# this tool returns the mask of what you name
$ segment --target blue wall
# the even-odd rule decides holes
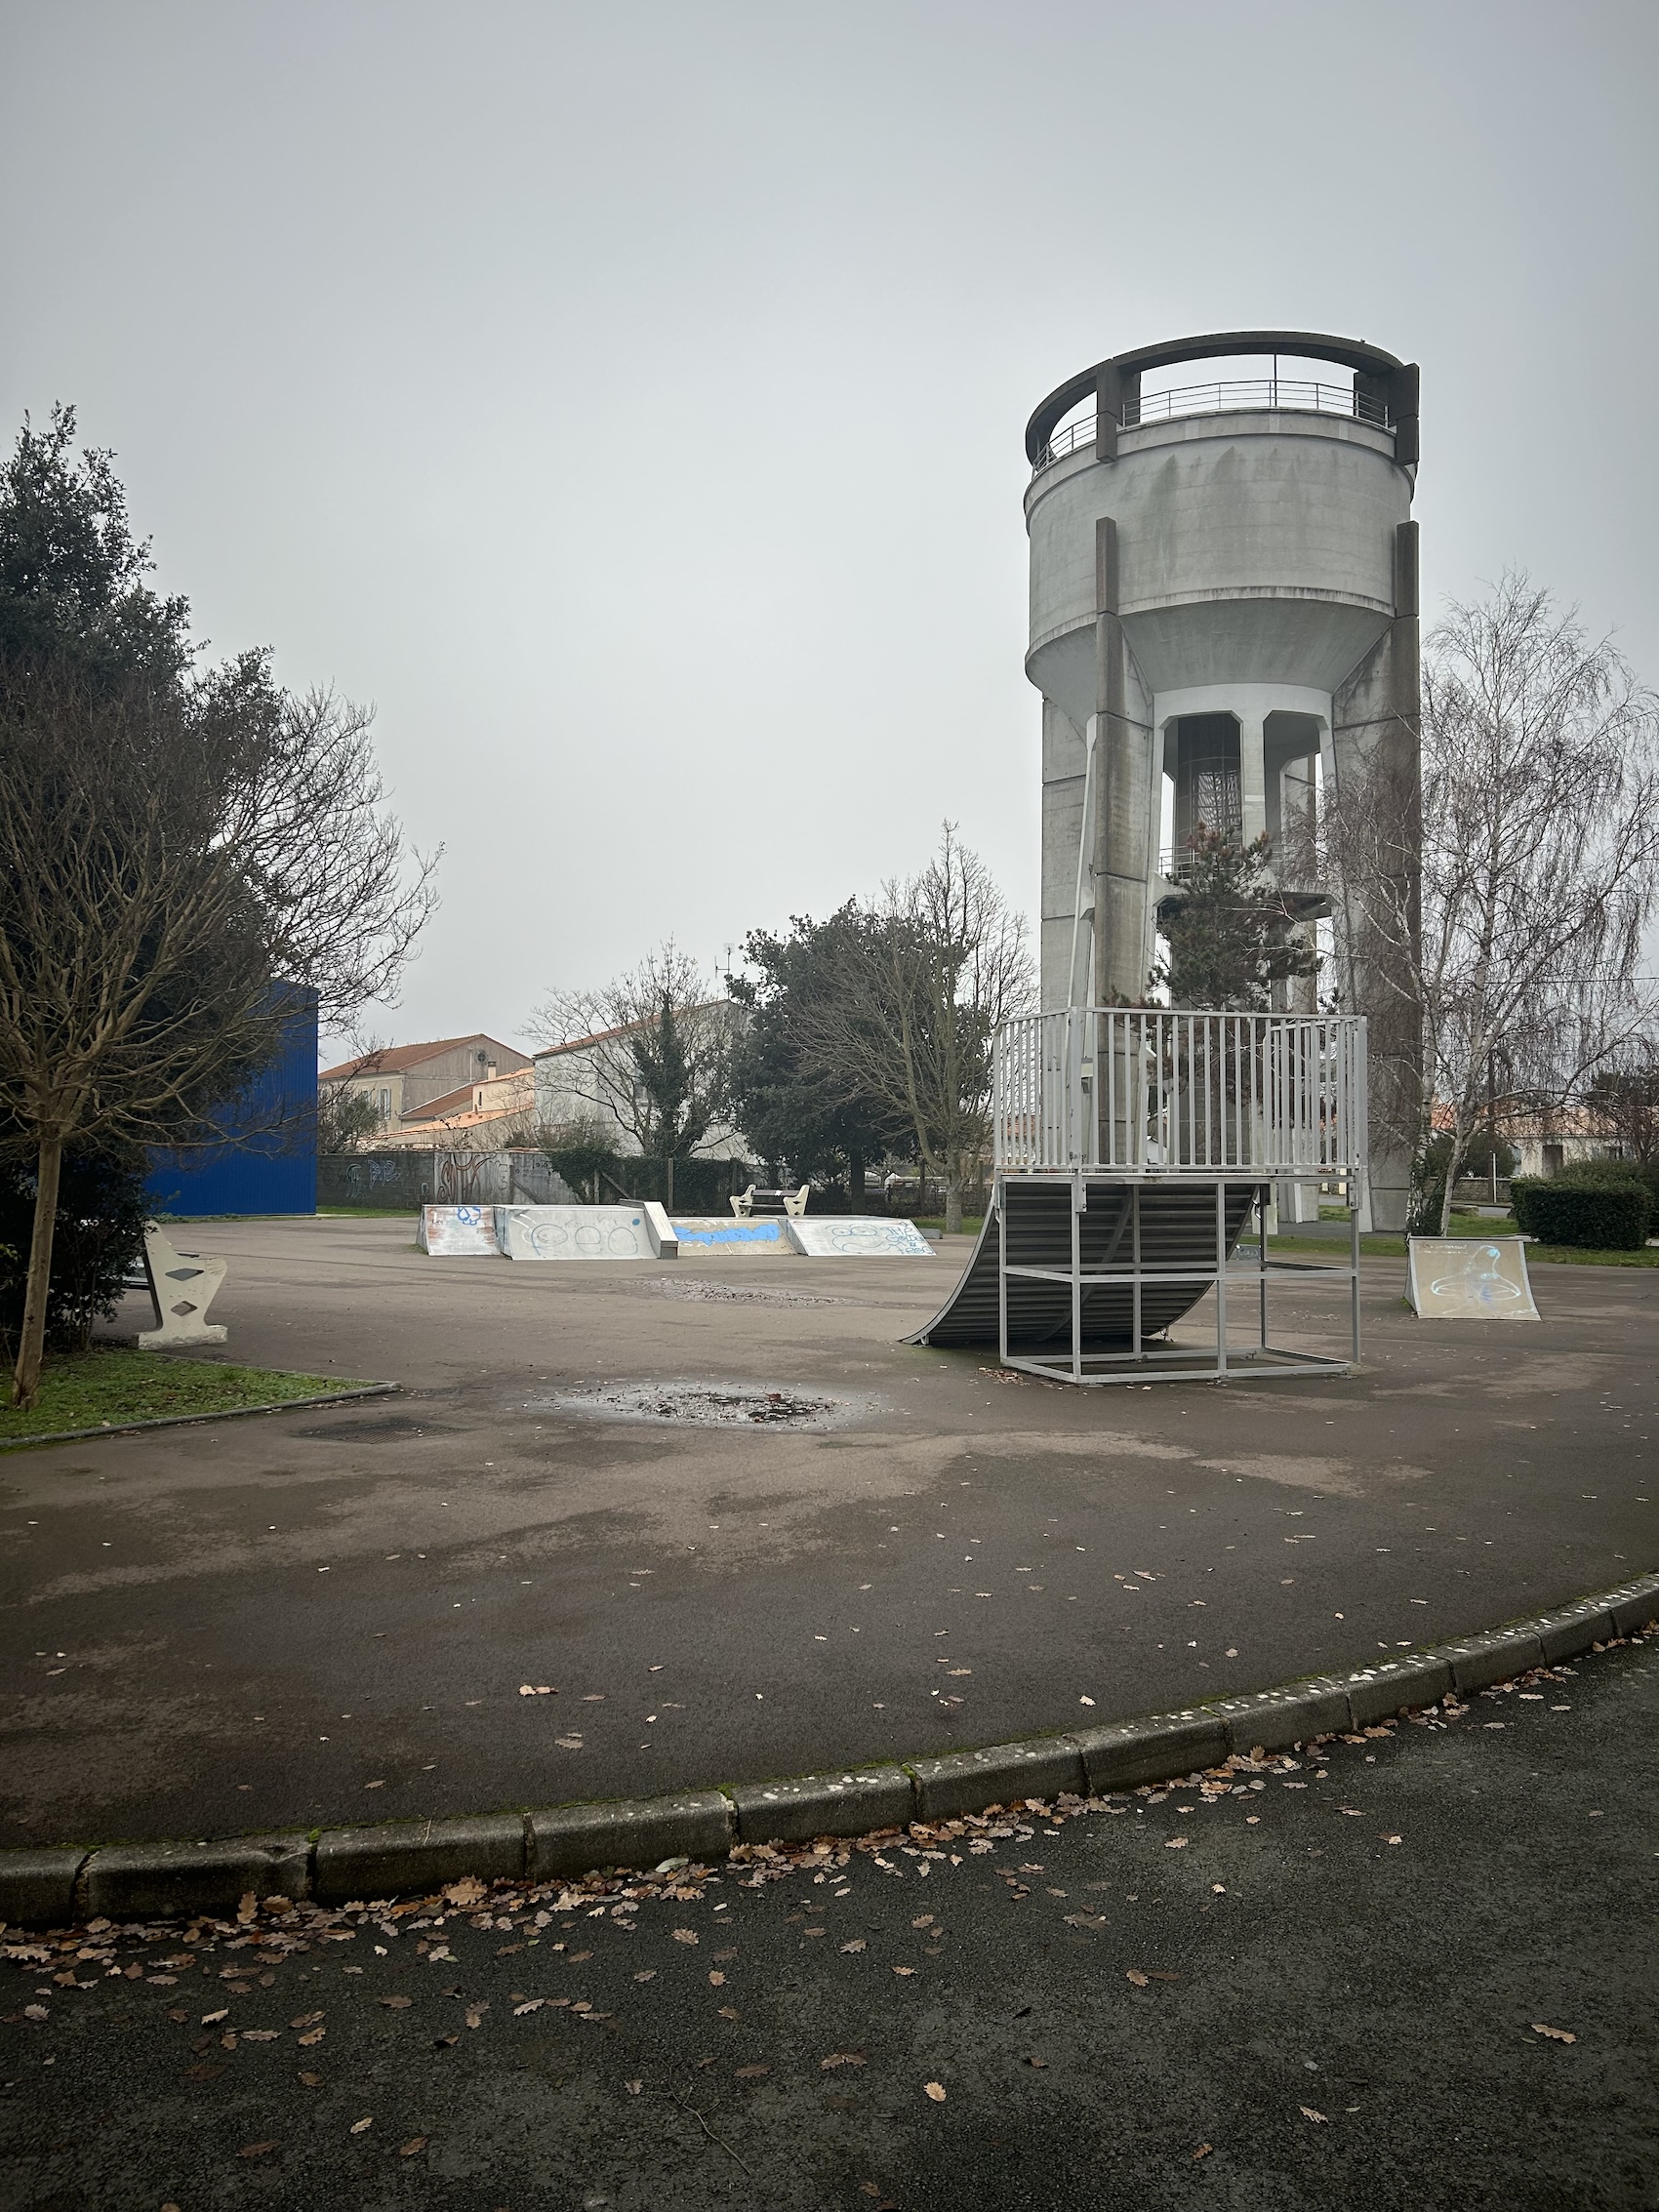
[[[292,990],[293,1011],[284,1025],[280,1054],[229,1114],[229,1126],[249,1129],[246,1137],[178,1153],[153,1151],[146,1189],[157,1214],[190,1217],[229,1214],[315,1214],[317,1174],[316,1135],[318,1021],[315,992]]]

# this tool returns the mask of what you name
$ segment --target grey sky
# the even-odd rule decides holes
[[[415,840],[447,843],[442,907],[383,1037],[486,1029],[514,1040],[546,986],[599,982],[670,931],[701,957],[920,865],[948,812],[1028,910],[1036,903],[1039,702],[1025,679],[1024,420],[1062,377],[1119,348],[1203,329],[1291,326],[1360,336],[1423,365],[1423,460],[1418,501],[1429,604],[1519,563],[1556,586],[1659,679],[1654,422],[1658,10],[1644,4],[1221,5],[620,4],[76,4],[0,7],[2,431],[63,397],[118,461],[165,587],[186,591],[216,653],[268,640],[283,677],[377,702],[382,760]]]

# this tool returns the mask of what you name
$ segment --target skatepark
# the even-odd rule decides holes
[[[1403,1305],[1403,1262],[1359,1263],[1365,1360],[1356,1374],[1086,1390],[999,1367],[994,1351],[908,1343],[942,1309],[973,1248],[965,1237],[915,1259],[597,1261],[576,1267],[433,1260],[419,1250],[413,1217],[203,1224],[197,1241],[228,1270],[213,1311],[237,1361],[398,1384],[394,1397],[35,1448],[6,1456],[1,1515],[14,1592],[2,1812],[7,1845],[220,1835],[638,1795],[980,1746],[1210,1700],[1399,1653],[1604,1589],[1652,1566],[1652,1272],[1555,1267],[1536,1277],[1539,1325],[1420,1320]],[[1347,1327],[1347,1282],[1315,1278],[1280,1293],[1287,1343]]]

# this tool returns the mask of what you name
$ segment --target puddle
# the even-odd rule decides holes
[[[694,1302],[756,1305],[789,1307],[804,1307],[857,1305],[860,1301],[790,1290],[736,1285],[696,1277],[657,1277],[648,1287],[651,1294]]]
[[[526,1402],[524,1411],[572,1415],[603,1420],[723,1428],[787,1427],[792,1429],[822,1430],[842,1425],[868,1409],[853,1401],[760,1386],[680,1383],[666,1385],[617,1385],[570,1391],[550,1398]]]

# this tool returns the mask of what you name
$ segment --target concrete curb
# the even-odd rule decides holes
[[[232,1911],[245,1894],[337,1903],[430,1890],[463,1877],[559,1880],[606,1867],[652,1867],[664,1859],[717,1860],[739,1843],[797,1842],[953,1817],[1014,1800],[1127,1790],[1220,1764],[1230,1755],[1281,1750],[1511,1679],[1529,1669],[1569,1660],[1659,1620],[1659,1572],[1556,1612],[1335,1676],[1318,1676],[1199,1708],[950,1754],[663,1796],[462,1819],[406,1822],[207,1842],[0,1851],[0,1925],[65,1926],[80,1918],[142,1919]]]
[[[0,1451],[12,1451],[77,1440],[103,1439],[149,1430],[315,1408],[401,1392],[400,1383],[384,1382],[320,1394],[213,1412],[182,1415],[59,1431],[32,1436],[0,1439]]]

